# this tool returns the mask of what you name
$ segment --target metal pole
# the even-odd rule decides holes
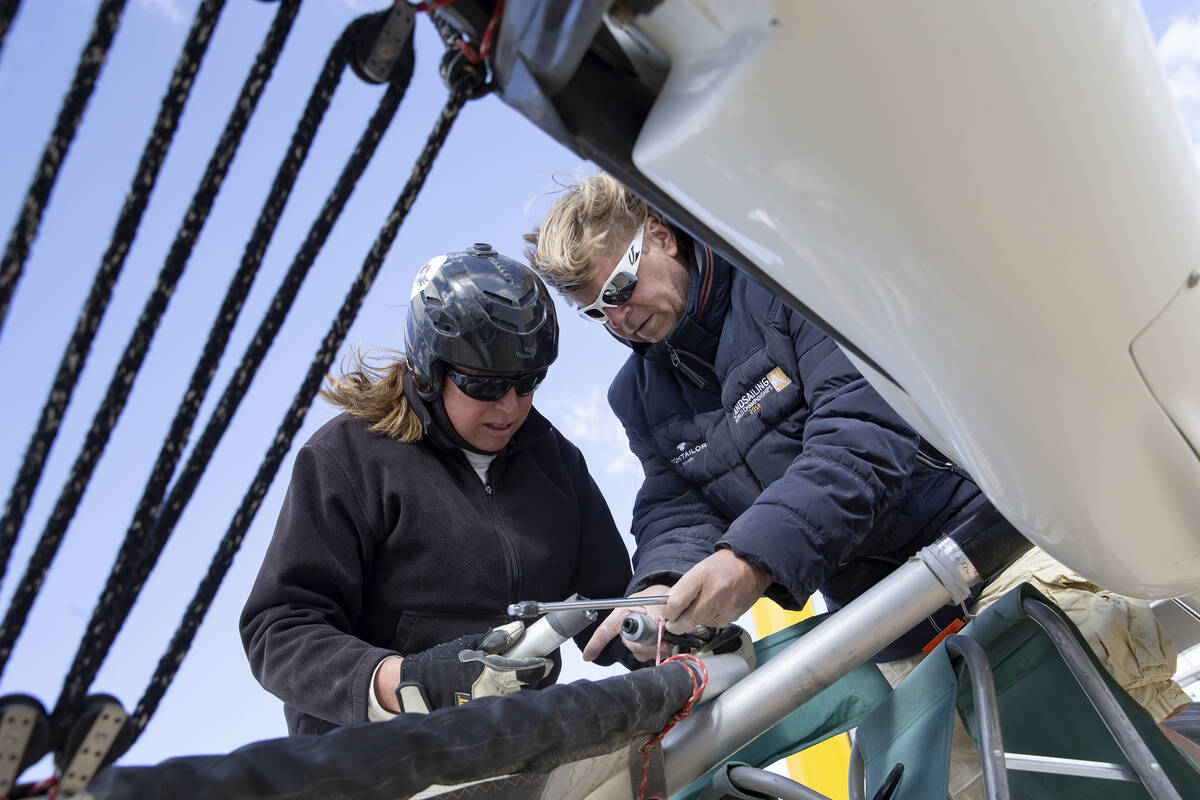
[[[744,765],[739,765],[730,769],[728,776],[730,783],[736,788],[744,792],[752,792],[765,797],[774,797],[780,800],[830,800],[829,797],[786,777],[765,770]]]
[[[1127,765],[1087,760],[1071,759],[1038,755],[1011,753],[1005,753],[1007,768],[1012,770],[1120,781],[1139,782],[1137,774]]]
[[[979,731],[979,753],[983,772],[984,790],[987,800],[1008,800],[1010,796],[994,683],[992,669],[982,645],[970,637],[953,634],[945,639],[944,644],[948,654],[961,657],[968,665]]]
[[[865,800],[865,763],[856,741],[852,738],[848,776],[848,800]]]
[[[1180,800],[1179,794],[1164,773],[1161,765],[1154,756],[1077,640],[1057,613],[1036,599],[1027,598],[1022,605],[1026,615],[1041,627],[1051,639],[1059,653],[1112,735],[1150,795],[1157,800]]]
[[[703,708],[699,709],[669,732],[663,743],[665,775],[669,792],[675,793],[749,743],[786,716],[942,606],[962,599],[948,590],[924,561],[915,559],[908,562]],[[948,550],[944,540],[922,551]],[[951,559],[953,569],[962,569],[962,560]],[[938,551],[926,557],[940,558]]]

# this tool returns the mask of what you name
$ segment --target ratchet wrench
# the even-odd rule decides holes
[[[603,610],[654,605],[665,605],[669,597],[665,596],[654,596],[599,599],[594,600],[584,599],[553,602],[523,601],[509,605],[507,611],[510,616],[525,619],[531,619],[547,612],[569,610]]]

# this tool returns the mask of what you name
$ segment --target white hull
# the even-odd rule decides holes
[[[672,57],[671,73],[637,141],[633,157],[639,169],[878,363],[905,391],[861,364],[876,387],[930,439],[971,472],[1004,514],[1036,543],[1107,588],[1147,598],[1200,590],[1200,288],[1186,288],[1200,261],[1200,182],[1192,149],[1167,88],[1142,14],[1134,2],[893,3],[701,2],[671,0],[635,24]]]

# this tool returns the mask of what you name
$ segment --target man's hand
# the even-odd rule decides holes
[[[749,609],[771,583],[772,576],[740,558],[728,549],[720,549],[688,570],[670,590],[667,605],[659,611],[668,621],[667,630],[673,633],[684,633],[696,625],[723,627],[733,622]]]
[[[616,609],[599,625],[583,651],[584,661],[593,661],[611,640],[620,633],[622,622],[629,613],[639,611],[653,617],[656,621],[663,617],[663,605]],[[655,657],[655,648],[635,644],[622,640],[639,661],[653,661]],[[654,585],[629,595],[630,597],[651,596],[660,596],[668,594],[669,587],[662,585]],[[664,642],[666,655],[669,655],[670,645]]]

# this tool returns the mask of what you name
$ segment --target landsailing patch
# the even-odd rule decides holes
[[[733,422],[736,424],[746,417],[757,414],[761,409],[762,400],[772,391],[779,392],[791,385],[792,381],[787,376],[780,367],[776,366],[752,386],[753,387],[736,401],[733,408]]]

